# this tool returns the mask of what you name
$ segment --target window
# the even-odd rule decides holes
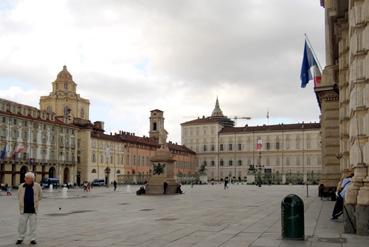
[[[224,162],[221,158],[220,162],[220,166],[224,166]]]
[[[96,169],[92,169],[91,173],[96,173]]]
[[[207,150],[207,146],[205,144],[203,147],[203,151],[206,152]]]
[[[84,118],[84,114],[85,116],[84,111],[84,110],[85,109],[81,108],[80,113],[80,117],[83,118]]]
[[[296,138],[296,149],[300,149],[300,137],[299,134]]]
[[[238,160],[238,166],[242,166],[242,160]]]
[[[71,110],[70,109],[68,106],[64,106],[64,116],[68,116],[69,115]]]
[[[6,137],[6,135],[7,129],[5,128],[1,128],[0,131],[0,137]]]
[[[229,144],[229,148],[228,146],[229,151],[232,151],[233,147],[232,148],[232,144]]]
[[[232,166],[233,165],[233,161],[231,160],[229,160],[229,166]]]
[[[267,142],[266,145],[267,150],[270,150],[271,146],[269,142]]]
[[[52,110],[51,106],[47,106],[46,112],[47,111],[49,113],[53,112],[52,111]]]
[[[157,129],[157,123],[155,121],[153,124],[153,131],[156,131]]]
[[[223,151],[223,144],[220,144],[220,151]]]
[[[280,143],[278,142],[276,142],[276,149],[279,150],[280,148]]]
[[[215,151],[215,147],[213,143],[211,146],[211,151]]]
[[[119,170],[118,169],[116,173],[118,174],[121,174],[121,171]]]
[[[204,167],[205,166],[207,166],[207,161],[205,159],[203,162]]]
[[[96,162],[96,154],[94,152],[92,155],[92,162]]]
[[[27,131],[23,131],[22,136],[23,140],[27,140],[28,136],[28,132]]]
[[[238,146],[238,150],[242,150],[242,144],[239,143]]]
[[[213,166],[215,166],[215,161],[213,159],[211,162],[211,166],[215,167]]]
[[[12,133],[12,137],[15,139],[17,139],[19,135],[19,133],[17,129],[13,129]]]
[[[67,90],[68,88],[68,84],[66,83],[64,83],[64,89]]]
[[[311,142],[310,135],[307,135],[306,140],[306,147],[307,149],[311,149]]]

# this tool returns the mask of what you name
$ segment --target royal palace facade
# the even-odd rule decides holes
[[[321,182],[328,187],[336,187],[339,180],[354,172],[353,182],[348,189],[345,200],[345,215],[344,220],[345,232],[369,235],[369,172],[368,168],[369,150],[369,65],[369,0],[321,0],[320,2],[325,11],[325,32],[326,62],[320,86],[315,88],[321,111],[323,173]]]
[[[320,123],[309,123],[287,124],[254,126],[234,127],[234,122],[230,119],[223,115],[217,98],[216,104],[211,116],[195,119],[181,124],[181,135],[182,143],[197,153],[198,161],[198,167],[205,167],[209,179],[220,180],[229,177],[238,180],[246,180],[247,176],[258,171],[271,176],[279,176],[279,183],[292,182],[292,175],[298,179],[303,180],[312,179],[317,180],[321,171]]]
[[[121,176],[132,176],[149,175],[152,169],[151,158],[159,146],[159,137],[167,134],[164,128],[164,113],[160,110],[153,110],[150,114],[150,129],[149,136],[136,136],[135,134],[122,131],[107,134],[104,130],[104,123],[100,121],[90,122],[89,117],[89,100],[81,97],[76,91],[77,85],[73,80],[72,76],[64,65],[63,70],[59,72],[56,79],[52,84],[52,91],[49,95],[40,97],[40,109],[0,98],[0,184],[7,184],[15,187],[24,180],[24,174],[28,171],[33,171],[36,175],[36,182],[46,178],[58,178],[62,184],[79,184],[84,181],[92,181],[96,179],[103,179],[108,184],[115,180],[119,181]],[[196,173],[197,166],[196,153],[184,146],[170,142],[166,144],[176,160],[176,172],[190,176]]]

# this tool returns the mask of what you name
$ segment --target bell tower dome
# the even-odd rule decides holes
[[[58,73],[56,79],[52,84],[52,89],[51,93],[47,96],[41,96],[40,101],[40,109],[56,113],[56,116],[61,117],[64,121],[68,123],[73,122],[73,118],[77,118],[85,120],[89,120],[89,107],[90,103],[88,99],[83,98],[76,92],[77,84],[73,81],[73,77],[67,69],[67,66],[64,65],[62,70]]]
[[[163,117],[164,112],[158,109],[157,109],[150,111],[150,126],[149,137],[153,138],[157,140],[158,140],[159,144],[164,145],[166,144],[166,141],[168,132],[165,130],[164,125],[164,115]]]

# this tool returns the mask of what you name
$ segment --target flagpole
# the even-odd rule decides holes
[[[309,46],[312,51],[313,55],[315,58],[319,67],[320,71],[322,71],[322,68],[316,54],[314,49],[313,48],[311,43],[306,33],[304,33],[305,37],[306,40]]]

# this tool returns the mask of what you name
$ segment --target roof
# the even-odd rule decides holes
[[[295,123],[293,124],[285,124],[271,125],[253,126],[235,127],[226,127],[222,129],[219,133],[221,134],[234,133],[243,133],[254,132],[273,131],[284,131],[286,130],[291,131],[296,130],[300,130],[304,129],[305,130],[309,130],[320,129],[320,123]]]
[[[68,66],[64,65],[62,70],[57,74],[57,78],[56,81],[60,81],[71,82],[76,83],[73,80],[73,78],[69,71],[68,72],[67,67]]]
[[[217,96],[215,106],[211,116],[214,117],[224,117],[222,110],[221,111],[218,98]]]
[[[55,116],[53,120],[47,119],[49,118],[43,119],[42,119],[40,114],[38,114],[38,117],[33,117],[33,116],[29,114],[25,115],[21,113],[14,113],[10,111],[6,110],[5,111],[1,110],[0,109],[0,114],[25,119],[36,121],[37,121],[50,124],[61,125],[66,127],[77,128],[77,127],[71,124],[67,124],[62,121]],[[53,114],[43,110],[40,110],[35,107],[15,102],[0,98],[0,101],[3,101],[6,105],[9,104],[13,104],[18,107],[26,107],[28,111],[28,109],[36,111],[39,113],[48,115]]]
[[[193,120],[188,121],[186,122],[180,124],[182,125],[191,125],[204,124],[219,123],[219,118],[207,117],[202,117],[204,118],[200,118]]]
[[[229,127],[235,126],[234,125],[234,121],[225,116],[221,117],[216,116],[213,116],[209,117],[205,117],[199,118],[189,121],[180,124],[183,125],[195,125],[212,124],[217,123],[224,126]]]
[[[151,112],[164,112],[158,109],[155,109],[150,111]]]
[[[98,139],[101,139],[113,141],[128,143],[139,145],[141,145],[154,148],[159,148],[158,140],[154,139],[155,138],[137,136],[133,134],[125,132],[117,134],[109,135],[103,133],[98,131],[91,131],[91,136]],[[182,152],[191,154],[195,154],[196,153],[186,147],[185,146],[170,142],[167,143],[167,144],[170,151],[175,152]]]

